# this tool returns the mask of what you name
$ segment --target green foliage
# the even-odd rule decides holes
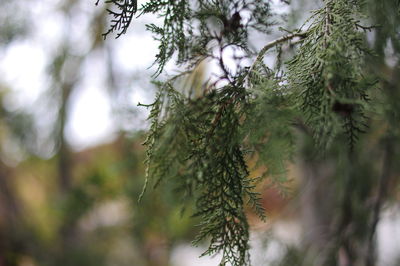
[[[314,156],[323,156],[329,151],[347,155],[353,153],[361,133],[365,133],[370,123],[369,115],[374,112],[370,104],[370,95],[375,95],[376,79],[365,66],[374,55],[368,46],[366,33],[372,27],[362,26],[360,20],[365,20],[364,1],[330,0],[323,1],[323,7],[315,11],[303,26],[306,30],[297,29],[265,45],[255,57],[249,37],[255,31],[266,34],[273,29],[273,15],[268,1],[248,0],[237,1],[215,0],[183,1],[150,1],[141,7],[141,14],[152,13],[159,15],[163,20],[161,27],[151,23],[147,27],[160,43],[155,62],[158,66],[156,74],[160,74],[168,61],[176,55],[176,63],[187,70],[164,82],[157,82],[159,89],[154,103],[145,106],[151,109],[149,119],[151,124],[145,144],[147,148],[147,160],[146,183],[141,198],[149,182],[155,187],[163,182],[173,183],[185,202],[194,201],[196,208],[194,214],[202,219],[200,232],[195,239],[194,244],[209,238],[211,243],[203,255],[210,255],[221,252],[223,257],[220,265],[250,265],[248,250],[249,227],[244,210],[246,198],[263,220],[265,214],[259,199],[260,195],[254,192],[257,179],[250,179],[246,156],[248,154],[258,158],[257,166],[264,165],[268,168],[266,175],[284,191],[287,180],[287,165],[296,150],[297,129],[311,137],[313,144],[311,149]],[[220,68],[215,80],[204,82],[201,86],[202,94],[195,98],[185,91],[194,91],[193,84],[184,89],[178,85],[185,77],[196,72],[199,65],[204,61],[213,62]],[[263,58],[268,51],[275,48],[278,63],[271,69],[264,65]],[[295,53],[286,64],[282,65],[281,56],[286,50]],[[228,50],[233,52],[232,63],[227,67],[226,56]],[[359,198],[361,203],[370,191],[366,189]],[[254,63],[249,67],[244,66],[243,60],[250,60]],[[393,39],[394,52],[398,52],[398,43]],[[339,144],[342,149],[335,149],[334,144]],[[347,177],[351,171],[343,171]],[[285,47],[285,43],[290,43],[290,47]],[[343,168],[351,168],[348,163]],[[345,182],[345,187],[352,182]]]
[[[103,33],[104,39],[109,34],[115,31],[119,31],[117,34],[117,38],[126,32],[131,22],[133,17],[137,10],[137,0],[106,0],[105,3],[109,3],[117,9],[115,10],[111,9],[107,9],[107,12],[114,18],[111,20],[111,24],[107,32]],[[97,0],[96,4],[97,6],[100,0]]]
[[[258,194],[252,191],[253,187],[252,180],[248,179],[248,172],[241,146],[243,139],[240,129],[240,118],[244,115],[247,95],[243,89],[228,86],[213,92],[195,101],[186,98],[172,87],[171,83],[162,84],[155,101],[151,106],[150,118],[152,122],[149,135],[145,143],[148,147],[147,157],[148,171],[147,179],[153,179],[156,186],[162,180],[176,183],[178,190],[182,192],[185,201],[191,199],[194,195],[197,212],[193,215],[201,217],[201,229],[193,244],[197,244],[211,236],[211,243],[207,251],[202,255],[209,255],[219,252],[223,252],[223,259],[222,264],[229,262],[233,265],[248,265],[248,224],[244,213],[243,198],[247,197],[250,203],[253,204],[259,215],[263,217],[263,209],[258,203]]]
[[[155,63],[158,63],[158,68],[157,73],[161,73],[166,63],[173,55],[175,51],[179,51],[178,59],[178,63],[183,61],[186,56],[186,52],[188,48],[186,41],[188,41],[184,34],[191,30],[192,26],[188,22],[191,16],[191,10],[189,5],[189,1],[181,0],[179,1],[168,0],[164,1],[151,1],[143,6],[141,10],[141,14],[152,13],[158,13],[163,19],[163,26],[161,27],[151,24],[147,25],[147,29],[153,33],[154,33],[156,39],[160,41],[159,52],[156,56],[156,60]]]
[[[362,34],[357,31],[356,8],[351,1],[326,1],[326,6],[316,11],[311,18],[313,20],[307,31],[307,35],[295,57],[289,63],[289,80],[293,90],[301,97],[301,108],[304,113],[307,125],[311,127],[316,143],[320,146],[329,145],[336,135],[343,133],[347,135],[350,149],[354,146],[360,132],[364,132],[367,127],[365,113],[365,107],[368,101],[367,90],[371,85],[364,79],[365,69],[362,68],[365,55],[368,51],[364,43]]]
[[[253,69],[250,77],[251,83],[250,91],[253,98],[249,109],[247,110],[246,119],[242,129],[248,136],[246,144],[250,150],[255,151],[260,158],[256,167],[263,165],[267,166],[266,176],[272,177],[271,182],[279,187],[285,192],[285,184],[287,181],[287,167],[286,162],[290,161],[294,150],[295,139],[294,138],[294,131],[290,129],[295,122],[299,114],[296,104],[296,99],[290,89],[287,85],[282,85],[283,78],[276,75],[272,70],[268,69],[265,65],[261,64]]]
[[[230,46],[248,51],[248,29],[254,28],[265,33],[271,23],[269,20],[270,16],[269,4],[263,1],[208,1],[202,0],[194,2],[186,1],[150,1],[142,6],[141,10],[141,14],[152,13],[158,14],[163,20],[162,26],[158,26],[154,24],[147,25],[147,27],[154,35],[156,39],[160,41],[159,52],[156,56],[155,63],[158,67],[156,74],[161,73],[165,65],[177,51],[177,63],[183,65],[188,64],[191,66],[208,57],[213,57],[212,50],[208,48],[211,41],[216,41],[221,49],[225,49]],[[241,17],[245,12],[250,17],[245,20]]]

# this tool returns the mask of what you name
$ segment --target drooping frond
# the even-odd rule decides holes
[[[293,125],[301,124],[308,128],[319,150],[326,151],[334,140],[345,138],[351,151],[360,133],[367,129],[368,91],[372,83],[365,78],[363,64],[369,51],[366,47],[363,33],[360,29],[358,7],[362,1],[332,0],[324,1],[325,6],[315,12],[307,22],[308,30],[297,30],[268,43],[255,56],[249,36],[255,32],[268,33],[272,26],[269,0],[200,0],[196,1],[150,0],[140,8],[141,14],[154,13],[161,18],[161,25],[149,24],[147,28],[159,42],[159,49],[154,62],[157,66],[156,75],[160,74],[169,60],[174,57],[178,65],[186,68],[185,73],[193,73],[202,61],[212,62],[218,69],[215,74],[213,83],[207,82],[200,84],[202,91],[194,98],[186,94],[177,81],[186,74],[175,75],[169,81],[157,83],[159,89],[154,103],[146,106],[151,109],[149,119],[151,124],[146,141],[147,153],[146,187],[150,183],[156,186],[164,182],[174,184],[185,200],[194,200],[196,208],[194,214],[201,218],[201,230],[194,243],[210,239],[210,245],[202,255],[223,254],[221,265],[249,265],[249,228],[244,209],[247,200],[261,218],[265,218],[264,210],[255,191],[256,179],[249,178],[249,171],[245,158],[246,151],[258,158],[258,165],[268,166],[265,176],[273,176],[271,183],[285,190],[287,165],[294,151],[295,137],[292,131]],[[119,35],[125,32],[136,9],[136,1],[109,1],[120,9],[121,13],[110,12],[116,19],[110,31],[121,30]],[[300,44],[300,48],[288,48],[294,55],[286,65],[282,63],[283,46],[289,42]],[[278,59],[275,69],[266,67],[263,60],[268,51],[275,48]],[[245,60],[254,62],[250,67],[243,66]],[[227,54],[232,54],[230,64],[226,63]]]
[[[161,73],[166,63],[176,54],[178,64],[186,65],[192,67],[205,58],[214,58],[212,42],[218,43],[224,50],[229,47],[249,51],[248,32],[251,28],[265,33],[272,24],[270,20],[271,16],[270,6],[268,2],[262,1],[237,0],[233,1],[218,1],[200,0],[192,3],[184,0],[176,1],[164,0],[162,1],[150,1],[141,7],[141,14],[152,13],[158,14],[163,20],[162,26],[151,24],[147,25],[147,29],[153,33],[155,37],[159,42],[159,51],[154,62],[158,68],[156,74]],[[249,17],[243,18],[244,14]]]
[[[294,91],[296,91],[301,99],[301,108],[304,113],[307,124],[312,128],[315,141],[319,147],[327,147],[336,136],[344,133],[347,137],[350,149],[353,148],[360,132],[366,130],[366,121],[365,108],[368,102],[367,90],[370,86],[364,77],[363,61],[368,51],[361,33],[357,30],[356,9],[352,1],[336,0],[338,1],[326,1],[326,6],[316,11],[313,16],[313,21],[303,42],[296,55],[289,63],[289,81]]]
[[[196,206],[195,216],[201,217],[201,230],[194,243],[211,238],[210,247],[202,255],[211,255],[219,252],[223,254],[222,266],[229,262],[234,266],[249,265],[248,246],[248,225],[244,210],[244,202],[246,198],[258,213],[260,217],[264,217],[264,211],[258,201],[259,195],[253,191],[254,187],[249,176],[242,147],[243,137],[240,130],[240,119],[244,113],[244,106],[242,101],[247,97],[243,88],[226,87],[217,91],[213,91],[196,101],[186,99],[169,84],[164,84],[154,103],[150,107],[152,108],[150,117],[152,124],[148,138],[145,143],[148,147],[147,163],[148,167],[148,180],[156,185],[161,181],[172,182],[182,189],[184,197],[190,194],[194,199]]]
[[[106,0],[105,3],[110,4],[112,8],[108,8],[107,11],[112,18],[111,20],[111,24],[107,32],[104,33],[103,36],[105,38],[111,33],[118,31],[116,38],[120,37],[123,34],[125,34],[133,18],[133,17],[137,10],[137,0]],[[96,1],[96,5],[98,4],[100,0]]]

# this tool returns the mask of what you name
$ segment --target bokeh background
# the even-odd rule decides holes
[[[105,41],[101,35],[106,31],[109,20],[104,3],[96,7],[94,1],[66,0],[1,0],[0,17],[0,266],[27,266],[50,265],[65,266],[102,265],[123,266],[127,265],[160,266],[218,265],[218,258],[198,258],[205,247],[192,247],[190,242],[197,233],[196,219],[190,217],[190,205],[183,211],[183,204],[176,199],[167,184],[156,190],[149,190],[141,202],[137,201],[144,182],[144,149],[142,145],[145,136],[147,109],[136,104],[151,102],[156,89],[150,81],[155,69],[152,65],[158,44],[145,29],[145,23],[157,21],[157,17],[148,15],[134,21],[128,33],[115,40],[111,35]],[[296,180],[290,184],[293,193],[286,198],[273,189],[260,188],[269,219],[267,223],[262,223],[249,211],[249,219],[252,226],[252,257],[254,265],[267,265],[280,257],[292,246],[300,243],[301,228],[298,217],[296,202]],[[395,260],[400,253],[400,233],[398,208],[392,207],[385,210],[378,231],[378,248],[382,265]],[[277,13],[285,14],[288,10],[275,0]],[[254,45],[259,47],[273,36],[258,38]],[[177,70],[172,61],[166,68],[166,75]],[[304,0],[297,8],[307,10]]]

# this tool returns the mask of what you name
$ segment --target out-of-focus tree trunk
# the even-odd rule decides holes
[[[0,162],[0,266],[10,266],[17,265],[18,259],[16,255],[23,247],[18,244],[15,238],[16,232],[20,229],[18,229],[20,209],[19,205],[10,181],[11,176],[6,166]]]
[[[353,158],[352,154],[342,155],[343,151],[338,153],[334,152],[323,156],[315,156],[315,150],[309,146],[313,144],[307,144],[302,153],[300,160],[301,192],[301,220],[303,231],[303,250],[306,255],[303,265],[352,266],[365,266],[367,237],[371,229],[370,222],[372,215],[371,201],[375,179],[373,174],[367,175],[358,170],[363,167],[362,160]],[[363,183],[369,183],[363,187]]]
[[[59,150],[58,170],[60,191],[64,194],[70,190],[71,186],[72,178],[71,173],[72,164],[71,157],[71,153],[67,143],[64,137],[64,131],[67,118],[67,106],[66,108],[68,102],[69,96],[73,87],[73,84],[63,84],[61,89],[62,91],[62,96],[60,109],[59,114],[59,128],[58,137],[60,145]]]
[[[305,155],[301,159],[301,220],[303,231],[303,249],[305,256],[304,265],[361,266],[374,266],[376,262],[375,232],[381,210],[382,204],[388,197],[388,188],[392,158],[390,145],[388,141],[377,154],[381,154],[375,167],[368,166],[368,156],[358,155],[359,159],[352,155],[345,158],[335,155],[319,159]]]
[[[333,247],[332,246],[333,223],[335,218],[335,204],[337,195],[333,189],[334,186],[332,181],[335,169],[333,163],[325,161],[308,158],[301,158],[301,165],[301,220],[303,231],[303,246],[306,251],[305,263],[313,261],[311,265],[328,265],[329,258]]]

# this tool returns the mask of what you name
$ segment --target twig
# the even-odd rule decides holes
[[[298,33],[293,33],[282,37],[272,41],[268,43],[261,49],[256,58],[254,62],[250,68],[248,73],[251,73],[254,69],[256,65],[262,61],[267,51],[272,48],[279,44],[290,40],[297,37],[302,39],[306,37],[308,33],[306,32],[296,32]]]
[[[367,31],[371,32],[373,29],[381,27],[381,26],[376,25],[368,26],[364,26],[360,24],[356,23],[355,24],[356,28],[360,28],[361,29],[365,32]]]
[[[234,96],[220,106],[214,118],[211,123],[211,128],[209,132],[207,134],[207,139],[206,141],[210,140],[212,136],[213,135],[218,123],[220,120],[226,107],[233,103],[236,100],[237,96]]]

